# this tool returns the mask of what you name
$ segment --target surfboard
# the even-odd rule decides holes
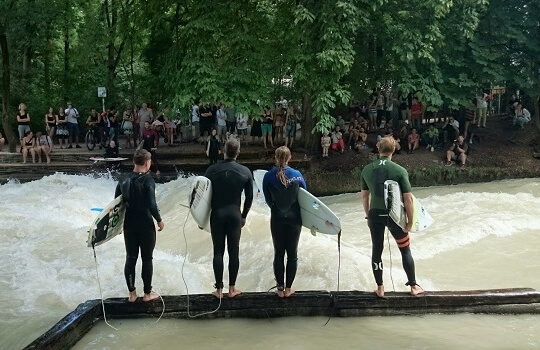
[[[384,199],[390,216],[394,221],[397,224],[402,228],[406,227],[407,218],[402,195],[399,185],[396,181],[388,180],[384,184]],[[413,224],[410,232],[420,232],[426,229],[434,223],[434,219],[430,215],[427,210],[414,195],[412,195],[413,201]]]
[[[300,188],[297,199],[300,206],[302,221],[302,225],[310,230],[313,235],[317,232],[332,235],[337,235],[341,230],[341,224],[339,218],[320,200],[304,189]],[[267,172],[266,170],[254,170],[254,176],[255,184],[260,191],[263,192],[262,187],[264,176]]]
[[[212,196],[212,187],[210,179],[203,176],[196,176],[191,185],[190,191],[188,193],[188,201],[191,215],[194,219],[200,229],[211,232],[210,227],[211,202]]]
[[[101,211],[92,224],[90,228],[87,243],[87,247],[98,246],[108,241],[117,235],[121,234],[123,231],[123,226],[126,208],[123,202],[121,194],[111,202]]]
[[[101,162],[99,161],[110,162],[118,162],[123,161],[128,159],[129,158],[121,157],[110,158],[98,157],[90,157],[89,159],[95,162]]]

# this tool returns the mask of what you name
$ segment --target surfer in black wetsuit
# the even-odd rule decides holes
[[[297,200],[298,191],[300,186],[306,189],[306,184],[300,172],[288,166],[291,156],[290,150],[284,145],[275,150],[276,166],[265,174],[263,181],[263,191],[266,203],[270,206],[271,210],[270,226],[274,248],[274,255],[273,268],[279,297],[290,297],[295,292],[291,289],[297,270],[297,251],[302,224],[302,219],[300,213],[300,206]],[[284,260],[285,254],[287,252],[287,263],[285,268]],[[284,285],[284,276],[286,272],[286,282]]]
[[[377,286],[376,293],[378,297],[384,297],[382,254],[384,245],[384,232],[387,225],[398,246],[402,257],[402,263],[408,279],[406,285],[410,286],[411,295],[415,296],[425,292],[416,282],[414,261],[410,249],[409,232],[412,226],[413,202],[408,174],[404,168],[390,160],[395,150],[395,141],[392,136],[381,138],[377,145],[380,158],[365,166],[361,175],[361,190],[364,209],[370,230],[372,242],[372,267]],[[387,179],[397,181],[403,194],[403,200],[406,212],[407,220],[406,228],[401,229],[388,214],[384,199],[384,183]]]
[[[142,275],[144,291],[143,301],[148,301],[158,298],[158,294],[152,292],[153,256],[156,240],[156,232],[153,218],[157,221],[160,232],[164,227],[156,201],[155,194],[155,183],[152,177],[148,175],[151,164],[151,154],[143,148],[135,152],[133,160],[134,164],[133,172],[126,178],[119,182],[116,188],[115,197],[123,194],[123,200],[126,206],[126,210],[123,228],[126,253],[126,260],[124,272],[129,294],[128,302],[134,302],[137,298],[135,283],[135,268],[140,249],[142,263]]]
[[[223,258],[225,250],[225,240],[227,240],[227,249],[229,257],[229,286],[228,297],[232,298],[242,293],[235,286],[239,268],[239,244],[241,229],[245,224],[247,215],[251,207],[253,199],[253,176],[247,167],[236,163],[236,159],[239,153],[240,145],[236,139],[230,139],[224,145],[224,162],[211,165],[203,175],[211,180],[212,186],[212,192],[210,225],[213,244],[213,267],[216,282],[214,296],[221,298],[223,294]],[[241,196],[244,191],[245,197],[242,213],[240,212]]]

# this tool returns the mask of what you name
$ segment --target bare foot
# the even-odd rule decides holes
[[[241,294],[242,293],[239,289],[238,291],[234,286],[229,286],[229,289],[228,298],[233,298]]]
[[[217,298],[220,299],[224,296],[223,295],[222,289],[216,289],[216,291],[212,292],[212,295]]]
[[[282,286],[278,286],[277,289],[277,293],[278,297],[283,298],[284,298],[284,288]]]
[[[285,288],[284,295],[285,298],[287,298],[294,294],[296,292],[290,288]]]
[[[384,293],[384,286],[382,285],[380,286],[378,286],[376,291],[375,292],[377,296],[377,297],[381,298],[385,298]]]
[[[411,286],[411,295],[413,296],[417,296],[423,294],[425,291],[418,285],[415,285]]]
[[[133,291],[129,293],[128,302],[132,302],[131,303],[136,301],[138,297],[136,291]]]
[[[152,292],[148,294],[145,293],[143,297],[143,301],[146,302],[154,300],[159,298],[159,295],[156,293]]]

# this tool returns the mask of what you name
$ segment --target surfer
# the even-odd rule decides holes
[[[299,171],[288,166],[288,163],[291,159],[291,151],[285,146],[281,146],[275,150],[276,166],[265,174],[263,181],[263,191],[266,202],[271,209],[270,226],[274,248],[274,255],[273,266],[275,279],[277,283],[278,296],[282,298],[291,296],[294,292],[291,288],[297,271],[297,251],[302,224],[302,219],[300,213],[300,207],[297,198],[300,186],[307,189],[303,176]],[[285,268],[284,260],[285,252],[287,256],[287,263]],[[283,282],[286,273],[286,283]]]
[[[116,188],[115,198],[122,194],[126,206],[126,210],[123,228],[126,253],[126,260],[124,272],[129,293],[128,302],[134,302],[138,299],[135,286],[135,269],[140,249],[142,264],[142,275],[144,291],[143,301],[150,301],[159,297],[157,293],[152,292],[153,258],[153,252],[156,242],[156,232],[153,218],[158,223],[158,232],[165,228],[156,202],[155,193],[155,183],[152,177],[148,175],[151,164],[151,155],[147,150],[136,150],[133,158],[134,166],[133,172],[125,179],[119,182]]]
[[[224,161],[210,166],[203,175],[211,180],[213,192],[211,206],[210,226],[213,245],[213,268],[216,281],[215,285],[216,291],[212,294],[219,299],[223,297],[223,258],[225,250],[225,242],[227,239],[227,249],[229,257],[229,288],[228,297],[232,298],[242,293],[235,286],[239,268],[239,245],[241,229],[245,224],[247,215],[251,207],[253,199],[253,180],[250,170],[246,167],[237,163],[236,159],[240,150],[240,142],[232,137],[224,145]],[[240,211],[241,197],[243,191],[245,198],[242,211]]]
[[[407,171],[402,167],[391,160],[396,147],[394,137],[383,137],[377,144],[380,158],[365,166],[361,175],[361,190],[363,205],[371,235],[372,243],[372,267],[377,286],[376,293],[378,297],[384,298],[382,253],[384,245],[384,235],[385,227],[388,227],[400,250],[402,258],[402,263],[408,279],[406,285],[410,286],[411,295],[415,296],[425,292],[416,282],[414,261],[410,249],[409,232],[412,226],[413,206],[411,187]],[[407,225],[402,229],[389,217],[384,200],[384,183],[387,179],[398,182],[402,193],[407,217]]]

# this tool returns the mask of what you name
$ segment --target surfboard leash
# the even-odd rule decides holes
[[[337,289],[336,294],[332,296],[333,302],[334,304],[330,314],[329,317],[324,325],[325,327],[329,322],[332,317],[333,317],[335,310],[337,306],[339,296],[338,295],[338,294],[340,290],[340,280],[341,258],[341,237],[342,233],[341,229],[339,230],[337,244],[338,242],[338,261],[337,282]]]
[[[95,267],[97,279],[100,295],[102,307],[103,317],[104,315],[104,321],[108,326],[117,331],[118,331],[118,329],[111,325],[108,321],[106,315],[105,309],[102,289],[99,276],[98,265],[94,242],[92,242],[92,246],[94,259],[95,263]]]
[[[188,245],[186,236],[185,231],[186,224],[188,219],[190,215],[190,211],[188,210],[186,217],[183,224],[182,229],[185,245],[185,253],[183,261],[181,267],[181,274],[182,280],[186,289],[187,315],[191,318],[196,318],[201,316],[216,313],[220,309],[222,301],[222,294],[219,299],[219,303],[216,309],[212,311],[205,312],[195,315],[191,315],[189,308],[189,289],[186,281],[184,275],[184,267],[187,259],[188,251]],[[190,206],[181,205],[189,209],[194,201],[191,200]]]

